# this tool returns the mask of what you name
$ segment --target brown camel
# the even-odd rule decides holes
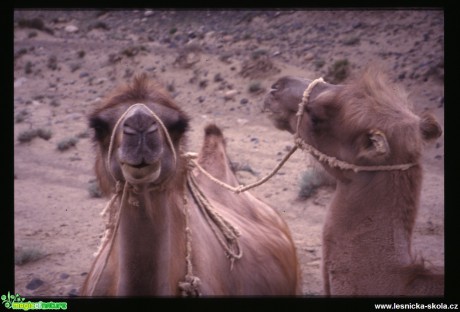
[[[277,128],[296,134],[300,148],[310,146],[323,154],[318,153],[314,156],[337,181],[335,195],[328,210],[323,230],[323,265],[324,290],[326,295],[366,296],[373,295],[401,296],[405,295],[434,296],[444,295],[444,269],[426,268],[421,261],[417,261],[411,252],[411,237],[419,204],[422,179],[421,153],[424,142],[435,140],[442,134],[442,129],[432,115],[426,114],[420,117],[415,114],[405,94],[390,83],[380,69],[368,68],[358,77],[344,85],[333,85],[323,82],[313,83],[309,98],[303,100],[304,91],[313,81],[295,77],[281,77],[272,87],[264,102],[264,108],[271,112],[271,118]],[[344,162],[357,166],[373,166],[372,171],[344,169],[338,162]],[[410,164],[404,169],[383,170],[374,166]],[[305,103],[298,115],[299,103]]]
[[[95,169],[101,188],[106,195],[116,192],[109,205],[108,233],[83,285],[81,293],[85,296],[157,296],[195,295],[211,296],[232,295],[298,295],[300,284],[296,250],[288,227],[275,210],[249,193],[235,194],[216,185],[200,172],[192,168],[184,155],[185,135],[189,125],[189,118],[162,88],[142,75],[135,78],[133,83],[117,91],[90,115],[90,125],[95,134],[96,156]],[[221,130],[216,125],[208,125],[205,129],[204,143],[198,157],[198,163],[214,176],[229,184],[239,185],[230,167]],[[208,214],[198,202],[202,197],[214,213]],[[196,184],[200,190],[191,192]]]

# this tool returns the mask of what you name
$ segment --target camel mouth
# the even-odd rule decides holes
[[[157,161],[156,163],[150,164],[143,163],[138,165],[131,165],[126,163],[122,163],[121,167],[122,169],[123,175],[127,181],[133,184],[149,183],[154,182],[159,178],[161,171],[161,162]]]
[[[150,165],[144,162],[143,162],[138,165],[129,165],[132,167],[137,169],[141,169]]]

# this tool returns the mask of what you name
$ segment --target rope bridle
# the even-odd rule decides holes
[[[294,135],[294,142],[295,144],[272,171],[267,175],[254,183],[247,185],[240,185],[236,187],[227,184],[215,178],[203,168],[194,159],[190,159],[196,167],[211,180],[217,184],[235,193],[240,193],[258,186],[264,183],[274,176],[295,152],[299,149],[306,151],[316,157],[320,162],[325,163],[330,166],[345,170],[351,170],[355,172],[366,171],[377,171],[406,170],[417,164],[415,163],[393,165],[371,166],[362,166],[353,164],[340,160],[335,157],[329,156],[321,152],[314,147],[303,140],[300,135],[300,127],[304,112],[304,107],[308,104],[312,90],[317,84],[326,82],[321,77],[312,81],[305,90],[303,94],[302,99],[298,106],[296,127],[296,131]]]
[[[198,185],[195,178],[191,172],[195,163],[192,159],[196,158],[196,154],[191,153],[187,153],[180,156],[187,160],[187,176],[185,181],[183,198],[185,223],[186,247],[186,271],[185,280],[178,285],[183,296],[200,296],[200,286],[201,282],[199,278],[193,275],[192,256],[192,241],[189,217],[190,214],[186,191],[187,187],[195,202],[199,207],[211,229],[230,260],[230,269],[232,269],[234,261],[241,258],[243,254],[238,239],[240,232],[228,221],[217,212],[207,198]],[[96,255],[97,257],[106,245],[110,243],[108,252],[97,280],[99,279],[107,264],[109,256],[113,247],[115,238],[120,222],[121,209],[128,204],[135,206],[139,205],[138,201],[128,197],[130,192],[139,193],[140,191],[137,186],[130,183],[117,180],[111,169],[111,165],[114,142],[118,127],[128,113],[136,107],[143,107],[147,109],[152,116],[158,123],[162,130],[173,155],[174,163],[174,168],[177,168],[177,155],[171,138],[164,124],[158,116],[149,108],[144,104],[138,103],[130,106],[120,117],[117,121],[112,131],[111,135],[106,164],[106,168],[116,182],[116,186],[114,194],[101,213],[102,216],[109,214],[109,219],[106,225],[106,230]],[[162,190],[166,181],[159,185],[154,185],[148,188],[148,192],[156,190]],[[120,203],[117,210],[115,204],[119,198]]]
[[[381,171],[402,170],[406,170],[415,165],[417,163],[412,163],[393,165],[371,166],[362,166],[353,164],[340,160],[335,157],[329,156],[321,152],[303,140],[300,136],[300,127],[305,107],[308,104],[311,93],[314,87],[319,83],[325,83],[322,77],[321,77],[312,81],[305,90],[303,94],[302,100],[299,104],[298,110],[296,114],[297,118],[296,129],[294,136],[295,147],[292,149],[297,149],[297,147],[315,156],[320,162],[328,164],[329,166],[338,168],[344,170],[353,170],[354,172],[367,171]]]

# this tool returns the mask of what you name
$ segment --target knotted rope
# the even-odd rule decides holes
[[[193,197],[200,208],[208,223],[224,249],[228,258],[231,260],[231,269],[233,266],[233,261],[242,257],[243,253],[237,239],[241,234],[236,227],[235,227],[218,213],[214,208],[200,188],[193,174],[187,174],[187,185]],[[197,156],[189,154],[184,156],[190,159]],[[218,228],[220,230],[225,239],[225,241],[217,232]],[[194,165],[197,162],[193,162]]]

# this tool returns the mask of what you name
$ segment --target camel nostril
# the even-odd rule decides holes
[[[131,127],[125,124],[123,127],[123,132],[124,134],[133,135],[137,134],[137,131]]]
[[[158,124],[155,122],[153,122],[151,126],[148,128],[146,132],[148,133],[152,133],[158,130]]]

